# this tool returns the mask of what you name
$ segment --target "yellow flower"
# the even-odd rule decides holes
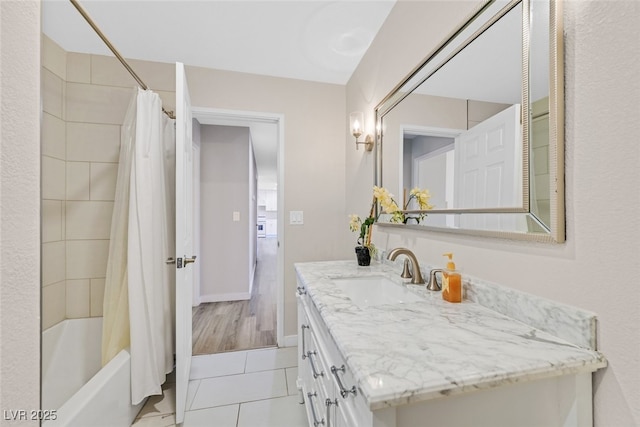
[[[397,204],[393,199],[393,195],[389,193],[387,189],[374,186],[373,191],[374,196],[379,202],[381,206],[385,213],[392,214],[395,212],[400,210]]]
[[[349,225],[350,231],[355,232],[360,231],[361,224],[361,220],[359,216],[355,214],[351,214],[350,216],[349,214],[350,221]]]
[[[431,196],[427,189],[423,190],[417,187],[413,188],[410,192],[409,200],[407,200],[406,205],[400,208],[393,198],[393,194],[389,193],[387,189],[382,187],[374,186],[373,189],[373,194],[375,199],[379,203],[384,213],[391,215],[389,221],[396,223],[405,223],[409,219],[417,220],[418,224],[427,214],[422,213],[417,217],[413,216],[408,219],[402,211],[408,209],[411,199],[415,199],[419,206],[420,210],[428,210],[434,208],[429,203]]]
[[[429,191],[427,189],[423,190],[417,187],[410,191],[410,196],[414,197],[417,201],[421,210],[428,210],[434,207],[428,203],[431,196]]]

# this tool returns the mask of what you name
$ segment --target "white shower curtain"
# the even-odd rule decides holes
[[[110,241],[106,275],[103,308],[102,361],[103,367],[123,349],[128,348],[130,340],[129,320],[128,275],[127,271],[129,198],[129,190],[133,150],[135,139],[137,96],[137,89],[131,99],[121,130],[121,139],[117,179],[110,234]]]
[[[175,134],[172,121],[163,115],[161,101],[158,95],[152,91],[137,89],[135,107],[130,106],[122,133],[121,150],[116,199],[112,227],[112,236],[118,239],[111,241],[107,280],[105,285],[103,353],[103,360],[116,354],[127,340],[123,338],[128,334],[131,357],[131,388],[133,405],[141,402],[146,396],[162,393],[161,385],[173,368],[174,338],[174,285],[173,265],[164,263],[166,259],[174,256],[174,221],[172,204],[174,199],[173,181],[175,160]],[[125,304],[128,305],[128,322],[123,321],[127,314]]]

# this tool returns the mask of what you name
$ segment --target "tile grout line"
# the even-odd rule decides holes
[[[285,384],[287,396],[289,396],[289,385],[288,381],[287,368],[283,368],[285,379]]]
[[[190,411],[193,403],[194,400],[195,402],[195,399],[199,390],[201,383],[201,379],[197,379],[198,383],[195,391],[191,400],[191,402],[186,402],[189,403],[188,408],[185,408],[185,412],[188,411]]]

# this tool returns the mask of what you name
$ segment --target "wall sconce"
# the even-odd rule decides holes
[[[358,150],[358,145],[364,144],[366,151],[372,151],[374,144],[373,139],[371,135],[365,135],[365,141],[361,142],[358,141],[358,138],[362,135],[364,126],[364,116],[363,112],[354,112],[350,114],[350,129],[352,134],[356,139],[356,150]]]

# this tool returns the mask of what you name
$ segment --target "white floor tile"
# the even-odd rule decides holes
[[[198,379],[221,376],[239,374],[244,372],[247,355],[246,351],[233,352],[194,356],[191,363],[190,379]]]
[[[137,419],[132,425],[132,427],[175,427],[176,425],[175,414],[166,414],[168,415],[153,416]]]
[[[187,395],[186,410],[190,410],[192,404],[200,384],[200,380],[192,380],[188,382]]]
[[[237,423],[239,409],[239,405],[228,405],[219,407],[203,409],[185,412],[185,418],[182,427],[236,427]]]
[[[295,396],[287,396],[287,397],[244,403],[240,405],[240,409],[237,427],[303,427],[307,425],[305,409],[304,405],[299,404]]]
[[[250,351],[247,355],[246,368],[245,372],[253,372],[293,367],[298,365],[298,358],[297,347],[286,347],[280,348]]]
[[[286,376],[287,384],[288,395],[298,395],[298,391],[296,383],[298,374],[298,370],[297,366],[292,368],[286,368],[285,371]]]
[[[191,406],[192,410],[271,398],[286,396],[287,392],[286,380],[284,370],[278,370],[274,371],[269,371],[227,376],[223,377],[202,379],[199,386],[193,402]]]

